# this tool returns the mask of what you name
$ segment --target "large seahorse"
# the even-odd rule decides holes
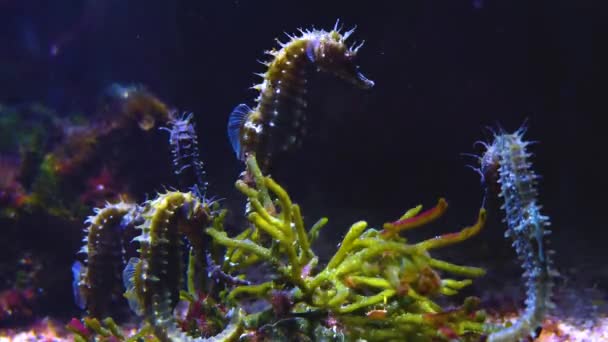
[[[552,266],[551,251],[547,249],[545,236],[549,234],[549,218],[541,214],[537,198],[537,190],[536,185],[538,177],[532,169],[529,159],[532,154],[525,149],[531,143],[523,139],[525,128],[521,128],[512,134],[501,132],[495,134],[493,142],[485,145],[486,150],[480,158],[480,166],[478,170],[485,180],[487,186],[499,188],[498,195],[503,202],[501,207],[505,212],[505,222],[507,226],[505,236],[511,238],[518,256],[522,262],[526,284],[526,307],[523,313],[513,325],[490,334],[487,339],[491,342],[501,342],[518,341],[530,334],[540,325],[547,312],[554,306],[551,300],[553,280],[557,273]]]
[[[271,158],[278,152],[289,149],[292,145],[299,144],[300,137],[304,132],[305,110],[308,104],[304,98],[306,91],[308,71],[314,67],[318,70],[328,72],[348,81],[361,88],[366,89],[373,87],[374,83],[359,72],[355,62],[358,51],[363,43],[347,46],[346,41],[354,32],[354,28],[342,34],[337,22],[332,31],[316,30],[300,30],[300,36],[287,35],[290,41],[283,43],[279,41],[280,49],[273,49],[265,52],[272,57],[270,61],[262,63],[268,67],[267,72],[258,74],[264,81],[252,87],[260,92],[256,100],[257,104],[253,109],[244,104],[237,105],[230,116],[228,124],[228,135],[233,148],[238,158],[244,161],[247,154],[254,152],[263,169],[267,169]]]
[[[191,192],[186,193],[174,191],[161,194],[154,200],[147,202],[141,215],[145,221],[137,227],[142,233],[133,240],[139,243],[140,258],[131,258],[123,272],[123,279],[126,290],[125,295],[132,310],[139,315],[153,327],[155,336],[162,341],[222,341],[238,333],[240,326],[240,311],[235,309],[227,314],[230,321],[220,334],[210,337],[191,337],[178,326],[173,311],[179,299],[180,290],[184,287],[184,272],[186,268],[184,254],[183,242],[187,241],[191,248],[192,257],[199,260],[205,257],[204,234],[201,228],[210,223],[211,215],[210,203],[204,201]]]

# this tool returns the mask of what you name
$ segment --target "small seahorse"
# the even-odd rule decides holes
[[[540,206],[537,202],[537,181],[538,177],[532,169],[532,165],[529,159],[532,155],[525,148],[531,143],[522,139],[526,129],[522,128],[511,134],[503,132],[494,135],[494,141],[490,144],[484,144],[486,151],[479,159],[481,164],[478,170],[485,180],[488,187],[499,186],[499,196],[503,202],[501,207],[505,212],[505,220],[507,227],[505,237],[510,237],[517,254],[521,261],[527,286],[525,311],[513,325],[490,334],[487,340],[492,342],[505,341],[517,341],[532,333],[541,323],[548,310],[555,307],[551,300],[553,280],[557,273],[552,266],[551,251],[547,250],[545,236],[549,234],[549,217],[540,214]]]
[[[358,86],[365,89],[373,87],[374,83],[358,71],[358,67],[355,63],[357,53],[364,43],[347,46],[345,41],[354,33],[354,28],[342,34],[337,22],[332,31],[316,30],[300,30],[301,36],[288,35],[289,41],[285,43],[279,41],[280,49],[273,49],[265,52],[273,59],[262,63],[268,68],[266,72],[258,74],[264,81],[252,87],[260,92],[256,100],[257,106],[252,109],[244,104],[238,105],[230,115],[228,125],[228,135],[234,151],[239,159],[245,161],[246,154],[255,152],[263,168],[267,168],[270,160],[277,152],[287,150],[291,146],[299,143],[299,137],[305,132],[304,123],[305,118],[304,111],[307,106],[304,96],[306,92],[307,70],[311,65],[322,71],[329,72]]]
[[[97,317],[108,314],[112,305],[116,303],[116,298],[122,298],[122,290],[121,273],[126,264],[125,255],[125,248],[129,234],[133,234],[137,219],[138,206],[130,203],[120,202],[116,204],[108,204],[103,208],[95,210],[95,215],[88,217],[85,223],[89,224],[85,229],[86,236],[82,241],[86,243],[79,252],[87,255],[86,266],[78,260],[72,265],[73,279],[73,291],[76,304],[83,309],[87,308],[90,314]]]
[[[184,182],[191,182],[188,187],[194,191],[202,198],[206,192],[207,188],[207,183],[205,180],[205,172],[202,161],[199,158],[199,154],[198,141],[194,124],[192,121],[193,113],[185,113],[181,115],[173,112],[168,123],[170,127],[160,127],[159,129],[169,132],[169,141],[173,156],[174,173],[178,176],[184,176],[184,173],[189,173],[181,180]]]
[[[200,200],[197,196],[190,192],[168,192],[147,203],[141,215],[145,221],[137,227],[143,232],[133,240],[139,242],[140,258],[131,258],[123,272],[123,279],[126,290],[125,295],[132,310],[143,317],[155,330],[156,336],[163,341],[202,341],[206,339],[191,339],[182,332],[176,322],[173,311],[179,299],[179,292],[184,286],[184,276],[185,272],[183,243],[185,239],[199,258],[204,258],[203,243],[203,227],[210,223],[211,215],[209,204]]]

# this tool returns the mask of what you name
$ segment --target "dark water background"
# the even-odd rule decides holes
[[[315,75],[310,82],[310,132],[302,148],[272,173],[288,189],[310,223],[327,214],[331,221],[318,248],[327,256],[352,222],[365,218],[373,227],[400,216],[404,210],[420,203],[431,207],[442,196],[451,204],[445,219],[412,235],[414,240],[457,229],[473,222],[483,197],[479,177],[464,165],[474,162],[460,153],[479,153],[473,142],[490,138],[487,126],[516,130],[527,118],[529,139],[540,142],[533,146],[535,168],[541,175],[540,200],[553,223],[557,268],[573,268],[606,289],[605,242],[608,235],[602,198],[608,192],[604,131],[592,101],[602,88],[593,83],[594,41],[598,36],[597,16],[589,1],[337,1],[180,1],[108,0],[18,1],[0,0],[0,103],[7,105],[36,101],[55,109],[58,113],[93,112],[101,90],[114,82],[143,84],[173,107],[195,112],[201,150],[213,194],[227,199],[226,204],[239,213],[243,202],[232,186],[242,166],[235,159],[225,133],[228,114],[237,103],[252,103],[256,93],[248,88],[258,79],[251,73],[264,71],[255,60],[263,58],[263,51],[276,45],[273,39],[302,26],[330,29],[338,17],[348,26],[358,25],[354,38],[367,40],[359,55],[361,70],[377,84],[366,93],[325,75]],[[492,265],[487,279],[501,279],[518,274],[503,270],[514,268],[514,255],[504,238],[499,212],[492,212],[490,221],[481,236],[444,252],[454,261],[464,260],[473,265]],[[56,241],[42,243],[33,239],[13,242],[25,247],[34,243],[64,256],[76,249],[70,237],[56,236]],[[69,285],[57,298],[69,298]],[[72,303],[56,304],[73,311]],[[69,263],[61,266],[69,274]]]

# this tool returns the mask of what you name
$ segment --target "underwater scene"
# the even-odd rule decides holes
[[[601,88],[592,82],[593,9],[590,1],[459,0],[449,1],[320,1],[0,0],[0,342],[17,341],[210,341],[495,341],[608,341],[608,274],[603,196],[608,190],[604,133],[591,101]]]

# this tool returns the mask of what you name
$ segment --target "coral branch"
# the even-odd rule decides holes
[[[432,249],[439,248],[464,241],[477,234],[485,224],[486,218],[486,209],[481,209],[479,213],[478,219],[476,223],[472,226],[465,228],[459,232],[442,235],[419,243],[416,245],[426,250],[430,250]]]
[[[400,220],[389,223],[385,223],[383,227],[385,231],[384,233],[389,235],[398,233],[407,230],[419,227],[427,224],[442,216],[447,208],[447,202],[442,197],[435,207],[418,214],[421,208],[420,206],[408,211]]]
[[[237,181],[236,187],[248,198],[251,211],[248,218],[252,226],[234,238],[228,237],[226,233],[210,227],[207,232],[215,242],[228,248],[227,260],[231,263],[266,263],[275,270],[278,277],[258,285],[236,286],[227,297],[232,301],[248,297],[263,299],[272,297],[273,290],[290,291],[294,303],[290,307],[306,308],[306,312],[326,312],[346,324],[345,328],[353,337],[366,335],[366,329],[372,329],[373,322],[380,323],[386,336],[398,331],[403,339],[409,336],[425,336],[429,338],[443,338],[446,331],[455,331],[458,336],[468,333],[478,334],[482,333],[482,318],[444,310],[429,297],[440,295],[453,295],[463,288],[471,284],[471,280],[441,279],[433,268],[468,277],[476,277],[485,274],[480,268],[459,266],[431,258],[427,251],[457,243],[476,235],[485,223],[485,210],[481,210],[476,224],[459,232],[441,236],[415,244],[408,244],[397,234],[401,231],[422,225],[440,217],[448,205],[442,198],[436,207],[419,215],[420,206],[407,212],[397,224],[387,224],[384,232],[368,228],[366,221],[359,221],[350,227],[335,254],[323,269],[315,272],[317,258],[311,246],[321,227],[328,223],[326,219],[319,220],[309,231],[305,230],[300,208],[297,204],[293,204],[286,191],[272,179],[261,174],[253,155],[249,155],[246,161],[254,187],[243,181]],[[441,320],[426,318],[429,314],[446,316]],[[273,315],[260,315],[255,319],[272,319]],[[282,308],[280,315],[296,315]]]

